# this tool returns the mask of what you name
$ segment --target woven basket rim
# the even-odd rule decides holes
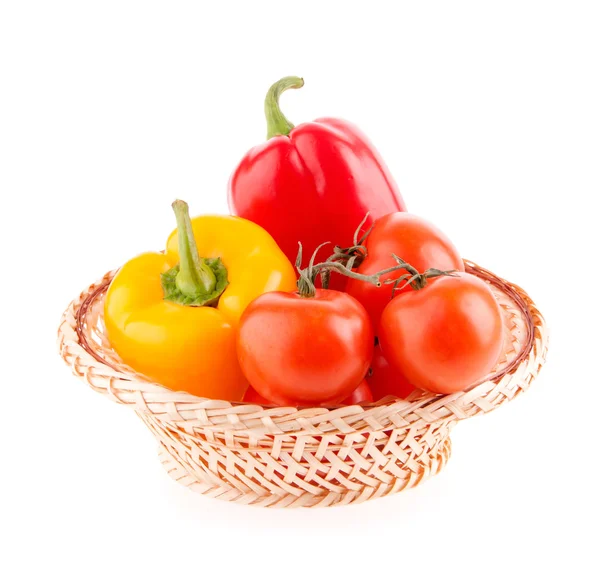
[[[133,410],[160,443],[161,462],[172,478],[195,491],[211,497],[247,504],[272,507],[321,506],[356,503],[413,487],[443,468],[450,454],[450,431],[461,420],[490,412],[529,389],[545,361],[549,341],[545,323],[535,304],[523,290],[471,262],[465,261],[466,268],[491,284],[502,311],[505,330],[503,353],[490,377],[468,391],[447,395],[414,392],[408,399],[387,398],[372,404],[328,407],[272,407],[247,403],[212,400],[172,391],[142,376],[123,363],[110,347],[103,323],[103,297],[116,272],[110,272],[82,292],[65,310],[58,332],[58,343],[60,354],[76,376],[95,391]]]
[[[251,405],[264,411],[267,416],[281,416],[283,409],[286,415],[301,412],[314,417],[319,412],[339,412],[341,416],[348,414],[350,409],[360,409],[366,411],[370,409],[387,405],[402,403],[409,404],[413,407],[423,406],[435,402],[446,407],[454,401],[471,393],[476,394],[476,389],[487,384],[495,382],[512,373],[531,355],[535,340],[534,335],[537,324],[543,323],[543,319],[531,301],[526,302],[527,294],[518,286],[501,278],[490,271],[468,260],[464,260],[466,271],[475,275],[495,286],[510,297],[522,314],[526,332],[524,345],[510,363],[497,372],[493,372],[468,389],[457,393],[444,395],[421,391],[412,394],[406,399],[389,396],[374,402],[355,405],[283,407],[199,397],[182,391],[173,391],[153,381],[125,365],[115,365],[99,355],[90,344],[85,329],[85,320],[89,309],[98,298],[102,297],[118,269],[108,273],[100,283],[87,295],[76,309],[75,322],[75,330],[80,350],[89,355],[114,377],[126,380],[143,382],[146,389],[155,389],[156,394],[171,394],[173,402],[180,404],[204,404],[208,403],[225,408]]]

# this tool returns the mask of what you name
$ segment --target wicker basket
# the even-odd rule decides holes
[[[253,505],[276,507],[306,507],[350,504],[376,498],[414,486],[443,468],[451,453],[450,430],[460,420],[493,410],[527,389],[543,364],[547,348],[547,333],[542,317],[524,290],[469,262],[465,262],[467,270],[489,283],[503,311],[505,330],[505,345],[502,360],[485,380],[469,391],[448,395],[415,392],[406,400],[388,398],[371,405],[322,408],[267,407],[200,398],[167,389],[146,379],[123,364],[109,346],[103,331],[102,315],[104,294],[115,272],[109,273],[82,293],[69,307],[63,316],[58,333],[59,352],[75,374],[96,391],[134,409],[158,440],[161,463],[172,478],[193,490],[211,497]]]

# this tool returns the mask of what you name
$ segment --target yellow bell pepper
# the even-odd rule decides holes
[[[178,227],[169,237],[165,253],[149,252],[135,257],[123,266],[110,284],[105,301],[105,323],[109,342],[125,363],[149,378],[175,391],[186,391],[197,396],[236,401],[241,399],[248,385],[238,365],[235,342],[237,323],[247,305],[258,296],[269,291],[295,291],[296,276],[292,265],[269,234],[259,226],[245,219],[229,216],[200,216],[190,220],[186,202],[177,201],[173,203]]]

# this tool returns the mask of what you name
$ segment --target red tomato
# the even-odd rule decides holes
[[[364,378],[356,389],[341,403],[345,405],[352,405],[365,402],[373,402],[373,396],[370,387]],[[256,389],[249,387],[241,401],[261,405],[270,405],[269,401],[257,393]]]
[[[389,303],[382,314],[379,335],[382,352],[393,367],[401,372],[415,386],[436,393],[451,393],[464,390],[485,377],[497,362],[503,345],[503,327],[500,309],[491,291],[485,282],[473,275],[461,273],[455,277],[445,276],[431,280],[425,288],[400,294]]]
[[[363,379],[356,389],[352,393],[352,394],[345,399],[341,404],[348,405],[352,405],[365,402],[373,402],[373,395],[369,385],[365,379]]]
[[[431,268],[464,271],[464,263],[457,250],[449,239],[431,223],[417,216],[404,212],[395,212],[387,215],[377,220],[365,243],[368,252],[367,256],[357,270],[359,274],[371,275],[395,265],[393,253],[415,268],[420,274]],[[381,314],[393,295],[393,285],[384,283],[380,287],[359,280],[349,279],[345,290],[360,302],[369,313],[374,327],[377,332]],[[407,273],[404,269],[380,277],[381,281],[388,279],[395,279]],[[409,286],[402,291],[412,291]],[[402,292],[396,291],[395,296]]]
[[[250,386],[247,390],[243,397],[242,402],[251,403],[261,405],[267,405],[271,403],[259,394],[254,388]]]
[[[302,405],[337,404],[350,395],[366,374],[373,354],[373,331],[367,312],[353,297],[339,291],[318,289],[314,297],[302,297],[297,293],[272,292],[261,295],[249,305],[242,316],[239,327],[237,345],[238,357],[243,373],[259,394],[277,405]]]
[[[372,391],[374,400],[376,401],[387,396],[393,396],[401,398],[406,398],[416,388],[397,370],[392,367],[382,354],[380,346],[376,346],[371,366],[371,376],[367,379]]]

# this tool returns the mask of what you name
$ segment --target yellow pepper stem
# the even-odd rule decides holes
[[[209,294],[214,291],[217,283],[216,275],[203,258],[199,256],[189,214],[188,204],[181,200],[175,200],[172,205],[177,220],[179,254],[180,260],[179,271],[175,280],[177,288],[186,296],[193,297],[202,294]]]

